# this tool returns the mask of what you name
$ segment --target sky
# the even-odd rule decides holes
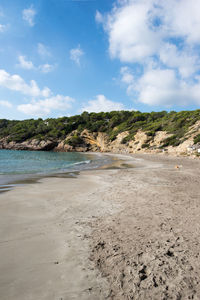
[[[0,118],[15,119],[43,118],[69,116],[82,113],[83,111],[94,112],[118,110],[137,110],[145,112],[167,110],[189,110],[198,109],[200,105],[200,0],[36,0],[0,0]]]

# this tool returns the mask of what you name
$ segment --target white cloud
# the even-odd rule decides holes
[[[51,56],[51,54],[49,50],[44,44],[40,43],[38,43],[37,48],[38,54],[43,58],[45,58]]]
[[[19,66],[24,69],[31,70],[35,68],[32,62],[27,60],[26,61],[26,57],[21,55],[18,57],[19,62]]]
[[[95,19],[97,23],[103,23],[104,22],[104,18],[102,14],[97,10],[96,12]]]
[[[8,108],[11,108],[12,106],[13,105],[9,102],[4,100],[0,100],[0,106]]]
[[[129,63],[128,67],[122,67],[120,73],[122,82],[127,85],[127,93],[138,97],[138,101],[151,105],[164,105],[183,104],[187,105],[197,103],[199,104],[199,79],[196,79],[200,71],[200,55],[199,51],[200,43],[200,0],[195,0],[116,0],[112,9],[106,16],[96,12],[96,21],[101,23],[108,36],[109,44],[109,51],[111,58],[119,59],[121,62]],[[136,65],[140,67],[140,72],[137,72]]]
[[[78,47],[70,50],[70,59],[74,61],[77,65],[80,65],[80,60],[81,58],[84,54],[83,50],[80,48],[80,44]]]
[[[122,62],[134,62],[143,61],[144,58],[151,56],[154,54],[160,43],[160,35],[156,32],[152,30],[148,25],[149,12],[152,6],[151,0],[148,2],[144,0],[140,1],[128,1],[128,4],[123,5],[118,8],[115,7],[112,12],[108,17],[105,26],[109,36],[109,49],[111,57],[115,58],[119,58]]]
[[[55,67],[54,65],[51,65],[47,63],[48,64],[40,65],[39,68],[42,73],[48,73],[53,71]]]
[[[39,66],[37,67],[35,67],[33,63],[31,62],[33,61],[28,61],[25,56],[20,55],[18,58],[19,62],[18,66],[23,69],[30,70],[38,70],[42,72],[43,73],[48,73],[53,71],[55,67],[56,66],[47,63]]]
[[[172,107],[173,105],[177,105],[182,106],[192,104],[200,105],[200,78],[196,78],[196,81],[187,83],[184,79],[178,79],[174,70],[168,69],[154,69],[152,70],[147,70],[141,77],[137,79],[133,79],[132,81],[126,82],[128,87],[127,91],[129,95],[137,94],[137,100],[142,103],[152,106],[160,105],[164,105],[166,107]],[[126,72],[129,72],[128,68]]]
[[[181,91],[184,85],[176,79],[175,71],[169,69],[165,70],[157,70],[151,70],[146,72],[138,81],[134,90],[138,90],[139,94],[139,101],[140,101],[146,104],[153,105],[157,105],[161,104],[170,106],[174,104],[184,104],[184,98]]]
[[[121,80],[123,83],[130,84],[134,81],[134,77],[131,71],[128,67],[122,67],[120,71],[122,78],[121,76]]]
[[[33,27],[35,25],[34,18],[35,20],[36,11],[33,7],[32,5],[30,8],[26,9],[25,8],[22,12],[23,21],[24,19],[28,24],[29,26]]]
[[[137,62],[147,58],[153,55],[158,55],[161,49],[165,48],[166,38],[183,38],[185,44],[191,44],[195,43],[200,44],[200,1],[192,0],[191,1],[185,0],[176,1],[172,0],[165,1],[163,0],[157,1],[159,0],[129,0],[127,1],[121,1],[121,5],[116,5],[111,12],[106,18],[100,15],[96,19],[104,20],[104,27],[108,34],[109,38],[109,47],[110,53],[113,58],[118,58],[124,62]]]
[[[158,12],[163,21],[168,34],[175,37],[179,36],[185,38],[187,43],[198,43],[199,45],[200,39],[200,0],[182,0],[178,1],[170,0],[166,1],[162,0],[161,3],[161,7]]]
[[[53,111],[65,111],[70,108],[72,104],[75,100],[69,96],[59,95],[54,95],[48,87],[44,87],[43,89],[40,89],[35,81],[31,80],[29,84],[26,83],[23,78],[18,75],[12,75],[4,70],[0,70],[0,87],[6,88],[10,90],[16,91],[29,97],[31,99],[27,99],[28,103],[22,104],[17,106],[17,109],[21,112],[28,115],[35,116],[41,116],[50,114]],[[7,101],[0,101],[1,106],[11,107],[13,105]]]
[[[32,79],[28,85],[20,76],[16,74],[12,75],[7,72],[4,70],[0,69],[0,86],[14,91],[17,91],[25,95],[27,95],[33,97],[40,97],[40,96],[44,97],[48,97],[51,93],[50,89],[47,87],[43,88],[42,90],[38,87],[37,83],[33,80]]]
[[[74,101],[74,99],[70,97],[61,95],[57,95],[52,97],[40,100],[34,100],[30,103],[26,104],[18,105],[18,110],[23,113],[28,115],[37,116],[44,116],[50,114],[51,111],[62,111],[66,110],[71,107],[71,105]]]
[[[185,78],[189,77],[194,74],[194,73],[200,69],[200,59],[197,55],[193,53],[188,50],[182,51],[184,50],[178,50],[176,46],[168,43],[166,43],[164,47],[160,50],[159,56],[162,63],[164,63],[167,67],[176,68],[179,72],[181,76],[181,77]]]
[[[7,27],[6,25],[2,24],[0,24],[0,33],[2,33],[6,31]]]
[[[83,111],[92,112],[97,112],[95,113],[102,112],[108,112],[112,111],[123,110],[125,109],[123,104],[118,102],[114,102],[110,100],[109,100],[103,95],[98,95],[97,94],[96,99],[89,101],[88,100],[88,104],[84,106],[81,110],[83,113]]]

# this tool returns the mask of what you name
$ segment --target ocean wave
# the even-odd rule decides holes
[[[87,164],[91,163],[91,160],[87,160],[85,161],[77,162],[70,165],[76,165]]]

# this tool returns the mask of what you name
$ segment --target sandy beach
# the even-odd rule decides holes
[[[8,192],[0,194],[0,300],[64,300],[79,299],[83,300],[114,299],[146,299],[159,300],[200,299],[200,247],[199,243],[200,227],[200,161],[186,158],[180,158],[157,155],[136,155],[128,157],[120,156],[128,164],[132,164],[134,168],[124,169],[109,169],[85,171],[75,178],[46,178],[35,183],[19,186]]]

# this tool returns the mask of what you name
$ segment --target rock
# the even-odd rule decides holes
[[[1,149],[16,150],[32,150],[37,151],[41,150],[44,151],[48,151],[54,149],[57,144],[57,142],[55,141],[49,141],[51,140],[43,141],[45,140],[40,141],[35,139],[31,140],[28,140],[21,143],[14,142],[14,141],[9,142],[8,143],[6,139],[1,139],[0,142],[0,147]]]

